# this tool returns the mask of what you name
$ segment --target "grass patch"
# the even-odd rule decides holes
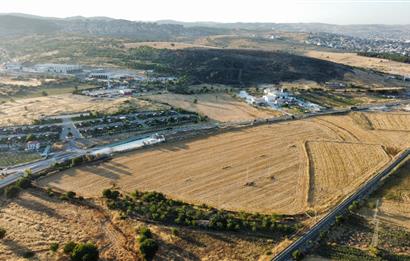
[[[22,152],[0,152],[0,166],[3,167],[7,167],[15,165],[29,162],[41,159],[41,158],[40,154],[36,153]]]

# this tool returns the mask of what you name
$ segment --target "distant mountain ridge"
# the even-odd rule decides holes
[[[84,17],[54,18],[41,17],[22,14],[0,14],[0,36],[21,36],[33,34],[45,34],[64,33],[83,34],[99,36],[121,37],[125,37],[143,40],[171,40],[180,37],[187,37],[218,34],[227,31],[226,29],[195,27],[186,27],[182,25],[172,24],[160,24],[153,22],[137,22],[119,19],[115,19],[104,17],[96,17],[88,18]]]
[[[161,20],[156,22],[162,24],[169,24],[182,25],[186,27],[196,27],[198,26],[231,29],[260,30],[268,31],[270,30],[296,32],[306,32],[317,33],[321,32],[347,35],[355,37],[377,39],[382,39],[410,40],[410,25],[396,25],[374,24],[340,25],[321,23],[244,23],[240,22],[236,23],[201,22],[183,22],[171,20]]]
[[[79,16],[64,18],[55,18],[16,13],[11,13],[7,14],[0,14],[0,36],[15,36],[33,34],[72,33],[84,34],[100,36],[125,37],[143,40],[171,40],[181,37],[186,37],[205,36],[219,34],[224,34],[233,30],[270,31],[309,32],[316,33],[321,32],[347,35],[355,37],[377,39],[410,40],[410,25],[338,25],[319,23],[229,23],[207,22],[184,22],[169,20],[162,20],[155,22],[148,22],[132,21],[121,19],[117,19],[106,17],[85,17]]]

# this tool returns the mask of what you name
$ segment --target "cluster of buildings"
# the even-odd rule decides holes
[[[339,49],[357,52],[363,52],[386,53],[394,53],[404,55],[410,55],[410,41],[400,41],[376,39],[361,38],[343,35],[334,34],[328,33],[313,33],[315,34],[310,34],[309,38],[304,42],[307,44],[330,48]]]
[[[263,90],[264,95],[261,97],[256,97],[249,94],[245,90],[239,91],[239,97],[243,99],[248,103],[252,105],[261,106],[268,106],[275,109],[279,109],[285,106],[297,106],[310,111],[319,111],[324,108],[316,104],[309,102],[303,101],[293,96],[292,96],[290,92],[286,91],[282,88],[267,88]]]
[[[44,64],[26,65],[19,63],[7,63],[2,66],[4,71],[15,74],[24,73],[54,75],[58,76],[59,75],[72,75],[82,79],[87,79],[91,80],[95,79],[100,80],[134,80],[141,81],[146,79],[145,77],[135,71],[122,69],[109,69],[86,67],[76,64],[56,64],[50,63]]]

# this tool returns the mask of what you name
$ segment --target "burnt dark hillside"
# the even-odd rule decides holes
[[[281,81],[289,81],[302,79],[323,82],[336,79],[343,79],[345,73],[352,72],[352,68],[347,66],[321,60],[279,52],[270,52],[251,50],[204,49],[183,49],[185,50],[167,51],[162,50],[160,55],[156,55],[154,59],[156,63],[161,63],[167,67],[171,72],[179,76],[187,76],[194,83],[209,83],[230,84],[237,85],[259,83],[277,83]]]

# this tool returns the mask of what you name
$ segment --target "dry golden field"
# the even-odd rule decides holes
[[[406,75],[410,75],[410,64],[402,63],[388,60],[384,59],[360,56],[355,53],[341,53],[309,50],[305,52],[306,56],[343,64],[351,66],[360,67],[379,71],[392,74]]]
[[[278,243],[270,239],[249,237],[243,235],[231,234],[179,228],[176,236],[168,226],[148,224],[133,220],[122,220],[117,213],[109,211],[100,205],[101,201],[94,201],[82,200],[98,207],[91,207],[60,200],[57,195],[50,197],[43,191],[34,188],[22,193],[18,198],[11,200],[0,198],[0,227],[6,229],[6,237],[0,241],[0,260],[14,261],[21,260],[28,260],[23,257],[29,251],[36,255],[29,260],[55,260],[68,261],[69,257],[63,253],[63,247],[68,241],[81,242],[93,241],[100,249],[100,260],[132,261],[143,260],[138,251],[138,244],[136,240],[136,229],[142,226],[149,226],[160,245],[159,249],[154,260],[207,260],[211,261],[228,260],[256,260]],[[50,243],[59,243],[59,248],[56,254],[50,251]]]
[[[280,115],[280,112],[271,110],[263,110],[255,108],[244,102],[234,99],[230,95],[222,93],[216,94],[203,94],[193,95],[171,94],[166,94],[150,96],[149,98],[155,101],[163,102],[172,105],[172,106],[182,108],[190,111],[194,111],[207,116],[211,119],[223,122],[234,121],[252,120],[258,118],[269,118]],[[196,98],[197,103],[193,103]]]
[[[158,147],[121,155],[110,162],[95,166],[87,166],[70,170],[61,174],[51,176],[40,181],[41,185],[57,187],[64,190],[73,190],[87,196],[100,196],[102,190],[115,184],[126,191],[130,192],[136,189],[160,191],[175,198],[194,203],[205,203],[215,206],[235,210],[259,211],[269,213],[273,212],[296,213],[304,209],[306,204],[306,196],[308,192],[308,175],[306,171],[307,160],[304,145],[304,140],[315,140],[324,138],[328,140],[337,139],[337,136],[311,121],[297,121],[240,130],[188,141],[181,143],[171,143]]]
[[[120,155],[109,162],[95,166],[86,166],[69,170],[59,174],[44,178],[40,183],[45,186],[51,186],[64,190],[73,190],[86,196],[96,197],[100,196],[102,189],[116,185],[125,191],[131,192],[135,189],[160,191],[174,198],[198,204],[204,203],[214,206],[232,210],[237,210],[292,214],[299,213],[311,208],[322,210],[352,191],[367,178],[373,174],[397,152],[410,146],[410,132],[371,130],[365,128],[359,123],[354,114],[336,116],[325,116],[309,119],[250,128],[174,143],[164,144],[160,146]],[[389,117],[389,113],[383,113],[380,117]]]
[[[194,44],[178,42],[137,42],[133,43],[124,43],[124,47],[128,49],[134,48],[138,48],[144,46],[148,46],[153,48],[164,49],[170,49],[174,50],[178,49],[195,48],[212,48],[211,46],[207,46],[198,44]]]
[[[136,255],[127,249],[127,237],[112,224],[110,220],[101,213],[92,209],[87,208],[64,202],[55,198],[49,198],[46,193],[31,190],[24,192],[20,197],[12,201],[2,198],[0,202],[0,227],[6,229],[6,237],[0,241],[0,260],[27,260],[22,257],[28,251],[36,253],[33,260],[69,260],[63,257],[62,251],[63,245],[70,241],[81,242],[91,241],[97,244],[101,252],[101,257],[105,260],[135,260]],[[59,243],[60,247],[58,253],[52,253],[50,250],[50,243]]]
[[[80,95],[65,94],[61,95],[33,98],[21,99],[0,104],[0,126],[8,125],[31,124],[33,120],[45,116],[88,111],[113,112],[117,110],[119,106],[123,105],[125,101],[130,100],[130,98],[122,98],[113,100],[107,99],[98,99]],[[148,102],[138,100],[137,105],[142,107],[152,105]],[[130,103],[135,100],[136,99],[131,99]]]
[[[309,191],[309,203],[313,206],[325,206],[332,201],[333,196],[345,195],[350,192],[350,189],[356,187],[372,175],[376,169],[383,167],[390,160],[390,156],[386,153],[382,146],[378,144],[371,144],[344,142],[326,141],[310,141],[306,143],[306,147],[309,157],[310,188]]]
[[[381,130],[402,131],[410,131],[410,114],[406,113],[388,113],[388,117],[385,116],[377,113],[369,113],[365,115],[370,123],[370,124],[373,129]]]

